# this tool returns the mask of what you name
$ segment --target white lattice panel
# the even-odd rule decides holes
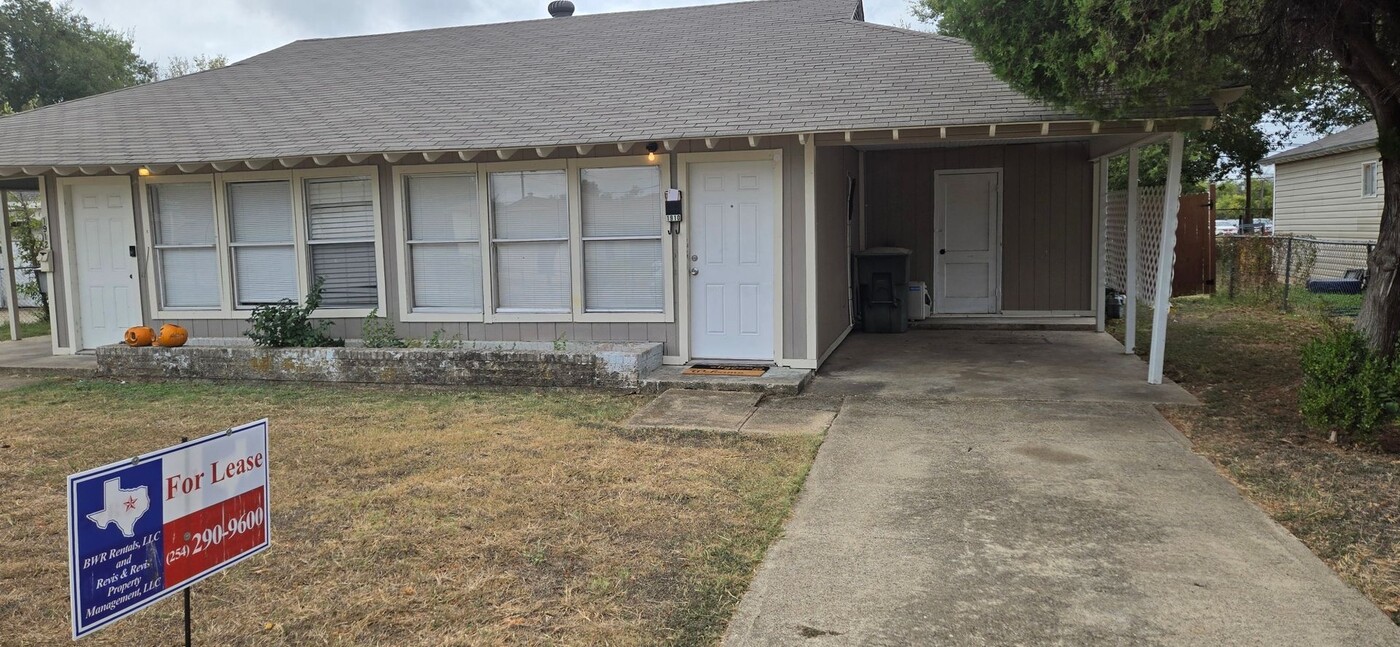
[[[1165,200],[1165,187],[1144,187],[1140,189],[1139,208],[1138,243],[1138,301],[1149,306],[1154,302],[1157,265]],[[1107,211],[1106,256],[1107,287],[1124,292],[1126,277],[1126,241],[1127,191],[1113,191],[1108,194],[1105,204]]]
[[[1107,210],[1106,241],[1106,286],[1123,293],[1126,277],[1126,227],[1127,191],[1112,191],[1107,196],[1105,206]]]

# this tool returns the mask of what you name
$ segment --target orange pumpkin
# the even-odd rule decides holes
[[[144,347],[153,345],[155,337],[155,331],[149,327],[141,326],[136,326],[128,329],[125,334],[125,342],[128,346],[135,347]]]
[[[183,327],[173,324],[164,324],[160,330],[159,334],[154,341],[155,344],[162,347],[179,347],[184,345],[188,340],[188,332]]]

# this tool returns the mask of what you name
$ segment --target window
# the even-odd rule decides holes
[[[410,308],[416,312],[442,312],[483,313],[483,295],[478,177],[473,174],[407,176],[404,185],[407,229],[408,267],[412,284]]]
[[[244,309],[277,302],[283,299],[298,299],[297,260],[290,181],[281,180],[229,183],[227,187],[228,214],[230,225],[232,257],[234,270],[235,304]]]
[[[567,177],[565,171],[545,171],[498,172],[489,174],[490,202],[493,221],[493,246],[497,313],[571,313],[571,287]]]
[[[376,260],[374,195],[371,178],[366,177],[305,179],[305,192],[310,278],[323,280],[323,308],[372,308],[378,304],[378,284]]]
[[[1376,162],[1364,164],[1362,168],[1362,189],[1363,197],[1375,197],[1379,195],[1380,177],[1380,164]]]
[[[664,308],[664,288],[661,189],[661,171],[655,166],[636,167],[588,168],[580,170],[584,304],[585,312],[662,312]]]
[[[149,201],[153,217],[154,249],[160,306],[164,309],[218,309],[222,306],[213,189],[209,182],[153,184],[149,186]]]

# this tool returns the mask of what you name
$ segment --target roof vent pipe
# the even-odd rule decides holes
[[[568,17],[572,16],[575,10],[575,4],[569,0],[555,0],[548,5],[548,11],[551,16],[555,18]]]

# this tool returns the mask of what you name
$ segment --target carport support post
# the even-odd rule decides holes
[[[1107,228],[1108,218],[1107,207],[1109,158],[1101,158],[1094,161],[1096,234],[1095,239],[1095,259],[1097,278],[1095,286],[1096,322],[1096,331],[1101,333],[1106,331],[1107,287]]]
[[[1165,347],[1172,289],[1173,270],[1181,186],[1181,171],[1183,156],[1184,136],[1180,131],[1171,135],[1169,162],[1164,201],[1161,240],[1158,262],[1151,345],[1150,350],[1148,384],[1162,384],[1163,378]]]
[[[19,341],[21,337],[19,322],[19,310],[15,268],[16,268],[16,259],[13,252],[11,220],[9,206],[10,192],[0,190],[0,219],[4,219],[0,226],[0,264],[3,264],[3,277],[0,277],[0,287],[3,287],[7,309],[10,337],[12,341]]]
[[[1127,197],[1125,224],[1125,278],[1124,282],[1125,296],[1124,315],[1125,319],[1124,338],[1125,354],[1134,354],[1136,349],[1137,315],[1138,309],[1137,304],[1139,280],[1139,246],[1140,194],[1139,185],[1140,149],[1134,146],[1129,149]]]

